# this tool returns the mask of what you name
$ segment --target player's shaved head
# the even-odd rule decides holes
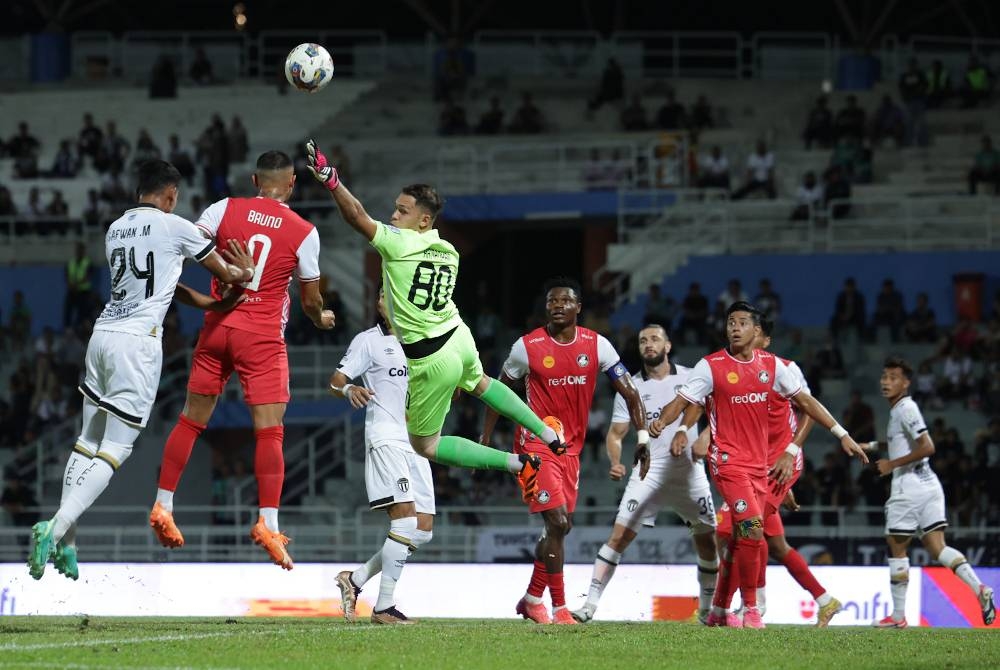
[[[665,327],[659,324],[653,323],[650,323],[643,325],[639,332],[640,338],[643,332],[653,330],[659,330],[662,337],[665,341],[670,341],[669,335]]]
[[[255,173],[260,181],[269,181],[278,178],[287,178],[287,175],[278,176],[282,173],[287,173],[293,169],[293,164],[291,159],[286,153],[276,150],[270,150],[260,155],[257,160],[256,164]]]

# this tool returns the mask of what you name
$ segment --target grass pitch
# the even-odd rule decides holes
[[[0,668],[156,668],[261,668],[274,669],[339,668],[358,670],[369,668],[512,670],[520,668],[590,669],[731,668],[776,668],[856,670],[860,668],[908,668],[988,668],[1000,665],[1000,634],[993,630],[937,629],[877,630],[866,628],[832,628],[820,630],[799,626],[772,626],[763,631],[714,629],[683,623],[592,623],[585,626],[539,626],[519,620],[425,620],[414,626],[377,627],[366,622],[349,625],[338,619],[249,618],[227,619],[41,617],[0,617]]]

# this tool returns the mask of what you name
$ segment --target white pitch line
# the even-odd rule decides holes
[[[114,666],[100,665],[93,665],[74,663],[51,663],[32,661],[15,661],[10,663],[4,663],[0,664],[4,668],[11,667],[40,668],[54,668],[68,670],[105,670]],[[166,666],[131,666],[131,670],[239,670],[239,668],[234,668],[210,666]]]
[[[56,643],[44,643],[23,645],[11,644],[0,646],[0,651],[23,651],[62,648],[81,647],[96,645],[109,645],[169,641],[182,641],[234,635],[236,631],[231,632],[218,632],[182,635],[165,635],[142,637],[94,640],[90,641],[84,640]]]

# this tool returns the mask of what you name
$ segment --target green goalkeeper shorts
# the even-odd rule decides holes
[[[408,359],[408,390],[406,398],[406,420],[408,433],[420,436],[433,435],[441,431],[450,408],[455,389],[459,388],[471,393],[483,377],[484,372],[472,334],[463,322],[458,326],[445,344],[437,351],[425,357],[417,359]]]

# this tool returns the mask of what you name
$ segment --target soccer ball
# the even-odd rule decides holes
[[[285,60],[285,75],[288,82],[300,90],[312,93],[319,91],[330,82],[334,69],[334,65],[331,55],[323,46],[313,43],[303,43],[292,49]]]

